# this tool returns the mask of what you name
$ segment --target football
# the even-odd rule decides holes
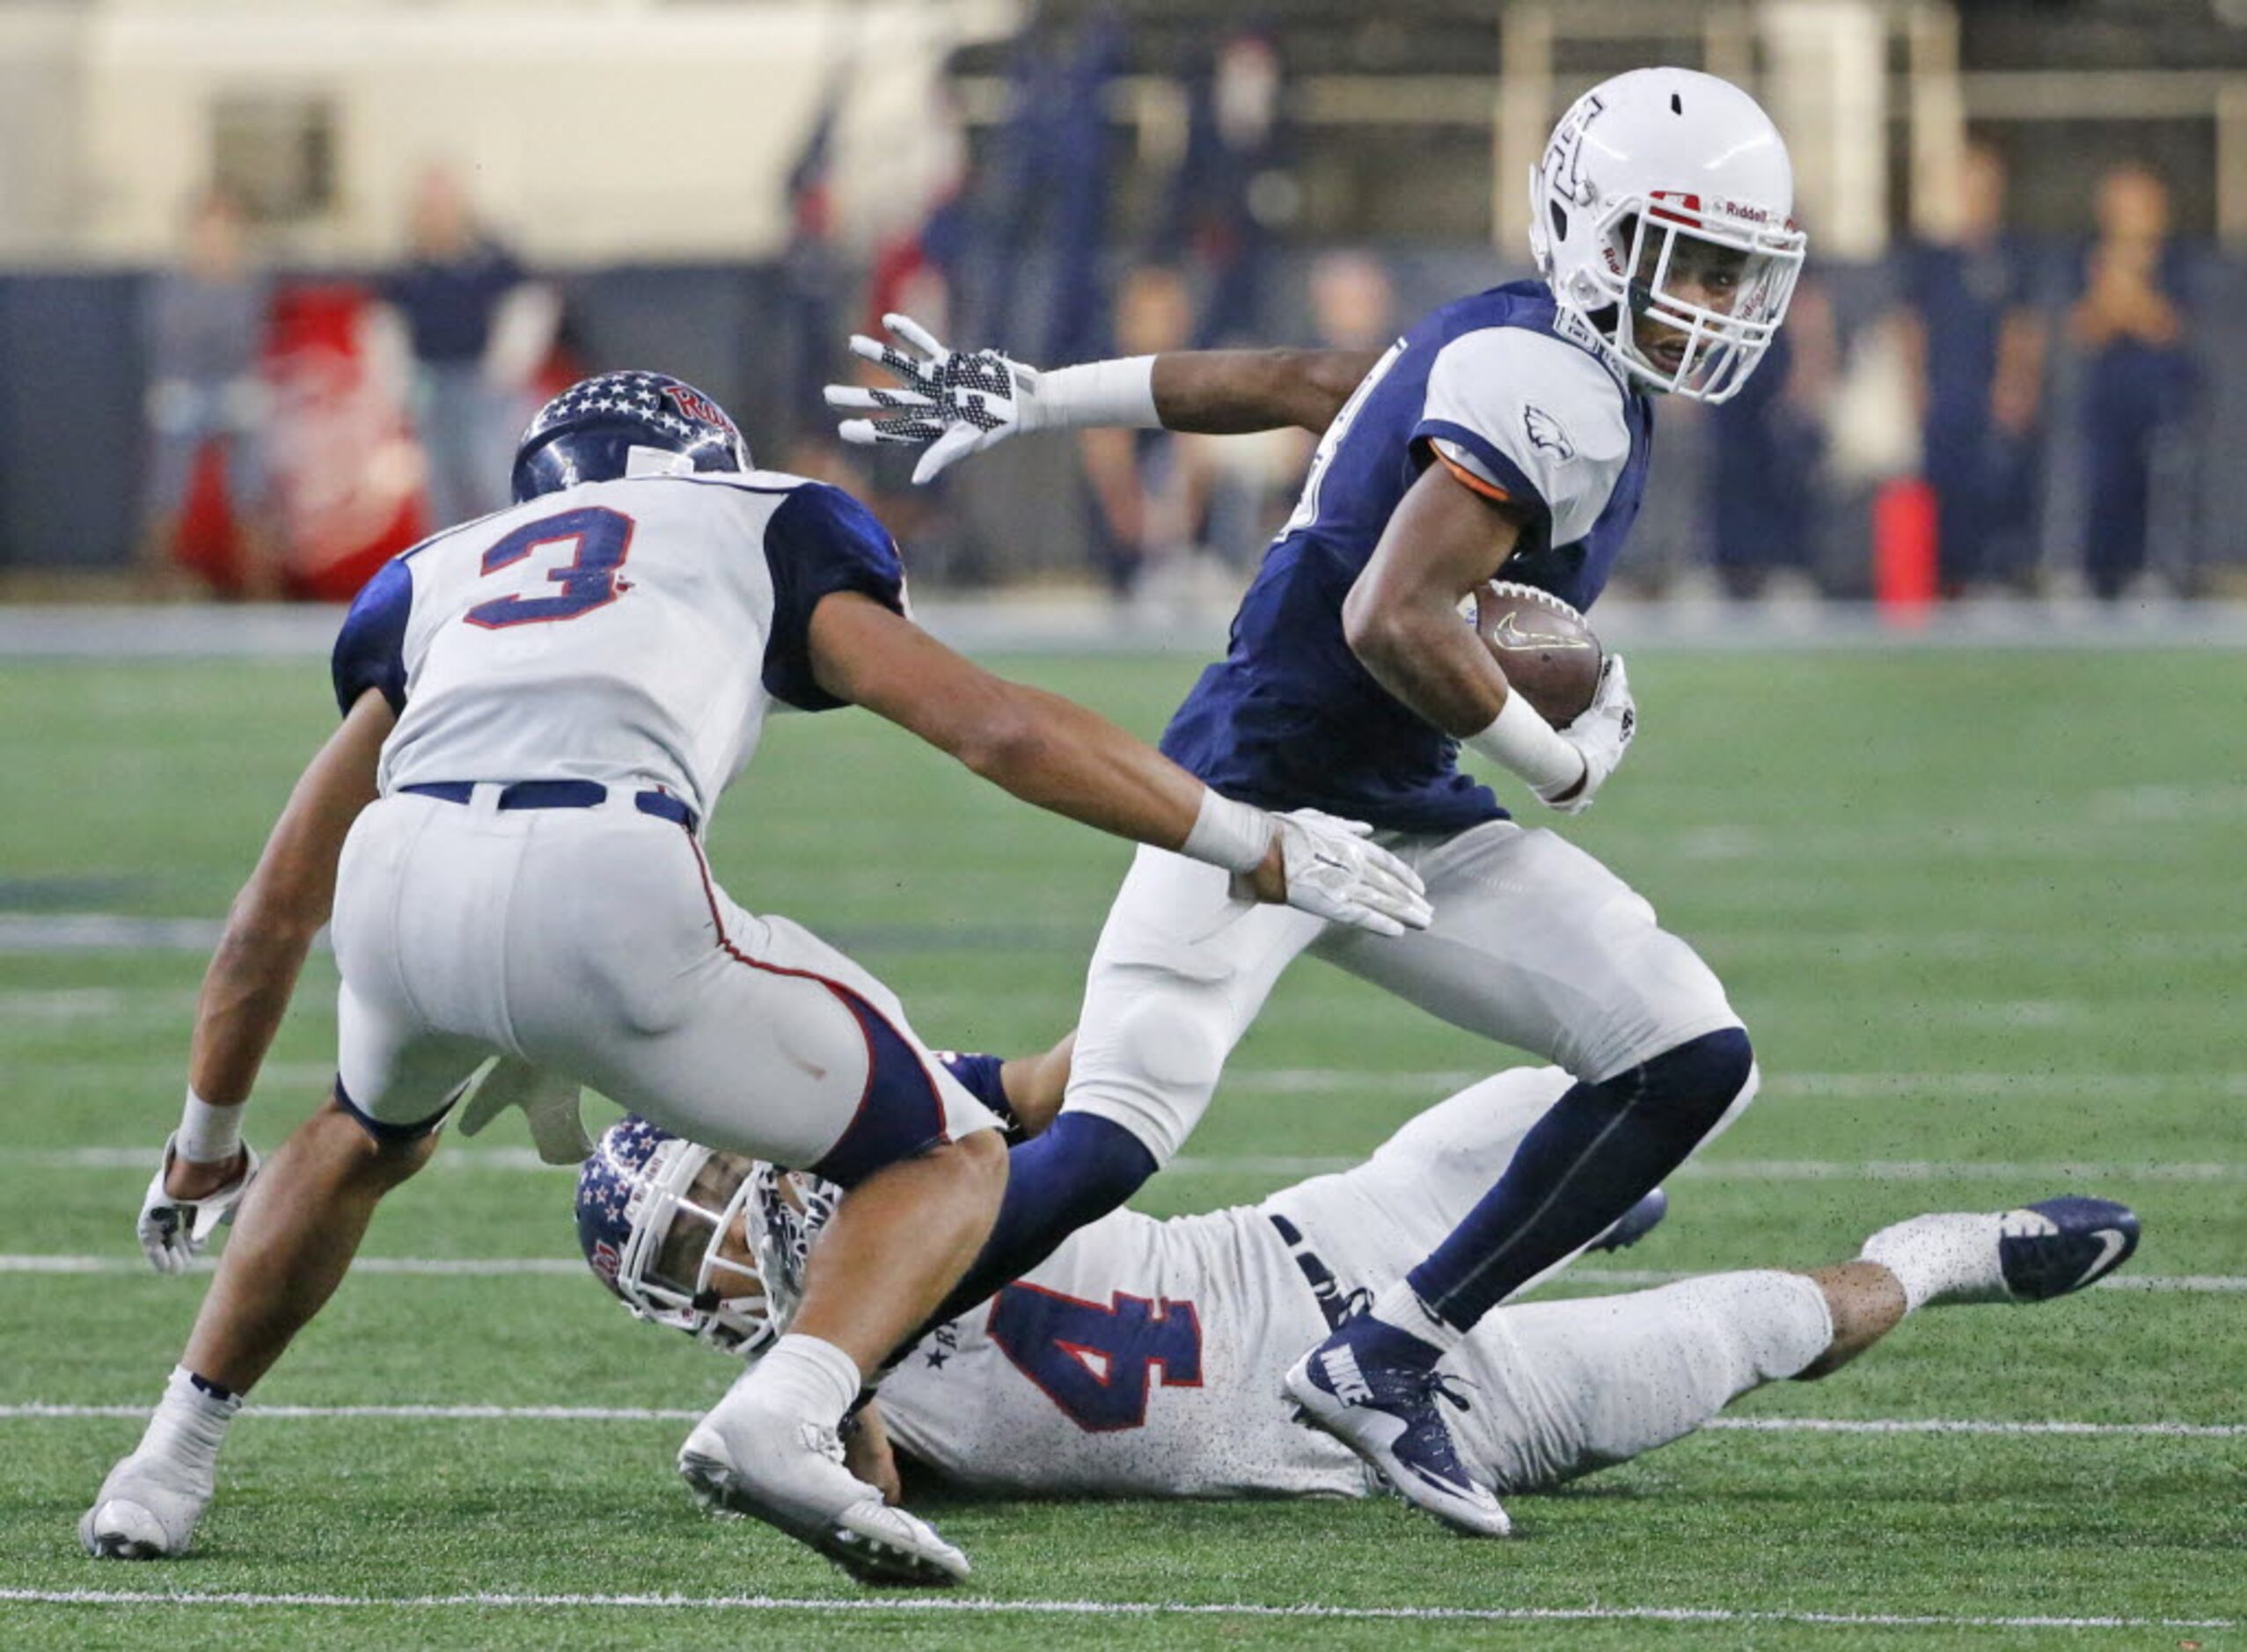
[[[1604,659],[1602,646],[1577,610],[1548,592],[1517,582],[1489,581],[1460,604],[1513,687],[1555,727],[1567,727],[1590,705],[1596,691]]]

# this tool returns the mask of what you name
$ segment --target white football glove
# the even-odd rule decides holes
[[[166,1192],[165,1177],[174,1160],[176,1137],[167,1137],[156,1173],[145,1193],[136,1225],[139,1240],[151,1264],[162,1274],[183,1273],[218,1226],[231,1220],[237,1207],[260,1168],[260,1157],[245,1143],[241,1144],[245,1164],[240,1176],[212,1193],[197,1199],[179,1199]]]
[[[1585,773],[1580,789],[1558,802],[1541,791],[1540,799],[1560,812],[1573,815],[1588,808],[1600,787],[1618,766],[1636,733],[1637,715],[1621,656],[1612,654],[1605,661],[1596,693],[1590,705],[1564,728],[1557,731],[1561,738],[1577,749],[1585,763]]]
[[[829,384],[823,392],[830,407],[838,412],[872,412],[877,417],[844,419],[838,428],[841,439],[853,444],[929,445],[913,470],[912,482],[925,484],[962,457],[987,449],[1017,434],[1044,428],[1048,421],[1038,396],[1038,370],[1011,360],[993,348],[965,353],[948,349],[908,316],[890,312],[882,323],[897,341],[891,345],[859,334],[850,340],[852,352],[886,369],[902,383],[902,390]]]
[[[1433,915],[1421,878],[1410,866],[1370,839],[1372,826],[1306,808],[1273,815],[1280,837],[1287,904],[1331,922],[1393,938],[1429,925]]]

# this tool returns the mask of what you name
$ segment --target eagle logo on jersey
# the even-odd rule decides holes
[[[1551,452],[1562,462],[1572,460],[1577,455],[1571,438],[1555,418],[1535,405],[1525,405],[1523,415],[1526,433],[1533,447]]]

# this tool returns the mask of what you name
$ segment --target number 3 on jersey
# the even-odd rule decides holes
[[[1144,1298],[1116,1291],[1107,1307],[1025,1284],[1003,1289],[992,1305],[987,1333],[1008,1359],[1080,1428],[1092,1433],[1143,1427],[1156,1367],[1162,1386],[1200,1386],[1201,1332],[1192,1302]]]
[[[545,581],[560,587],[557,593],[545,596],[510,595],[478,604],[465,614],[465,622],[487,629],[570,620],[611,603],[628,587],[617,575],[628,553],[634,526],[632,517],[604,507],[583,507],[533,521],[509,534],[484,553],[480,570],[487,577],[521,563],[544,546],[575,545],[571,559],[546,573]]]

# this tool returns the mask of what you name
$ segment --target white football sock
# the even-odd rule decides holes
[[[243,1399],[236,1394],[222,1400],[195,1386],[192,1373],[184,1366],[175,1367],[167,1381],[165,1393],[150,1422],[135,1454],[164,1458],[207,1477],[214,1472],[216,1458],[229,1427],[242,1407]]]
[[[741,1380],[736,1392],[754,1394],[760,1404],[775,1406],[788,1414],[816,1422],[820,1427],[835,1428],[860,1393],[862,1378],[855,1361],[837,1346],[813,1336],[793,1333],[783,1336]]]
[[[1378,1294],[1370,1307],[1372,1315],[1388,1326],[1402,1331],[1448,1354],[1459,1347],[1468,1334],[1432,1314],[1407,1280],[1401,1277]]]
[[[2010,1301],[2002,1271],[1999,1245],[2002,1218],[1997,1213],[1940,1213],[1918,1216],[1880,1231],[1867,1239],[1860,1253],[1862,1259],[1886,1267],[1903,1285],[1908,1312],[1927,1305]]]

